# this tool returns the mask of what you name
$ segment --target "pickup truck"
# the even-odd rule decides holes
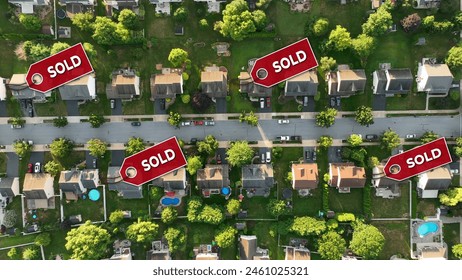
[[[277,135],[276,140],[281,141],[288,141],[290,140],[290,136],[278,136]]]

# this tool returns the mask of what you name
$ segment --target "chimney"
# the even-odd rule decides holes
[[[173,176],[177,176],[178,172],[178,168],[177,170],[173,171]]]
[[[300,168],[300,173],[301,175],[299,176],[304,177],[305,175],[305,169],[304,168]]]

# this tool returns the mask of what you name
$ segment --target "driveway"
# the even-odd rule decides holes
[[[123,115],[123,109],[122,100],[118,99],[114,99],[114,107],[115,108],[111,109],[111,114],[114,115]]]
[[[166,114],[166,110],[165,109],[161,109],[161,101],[160,99],[156,99],[153,103],[154,103],[154,110],[155,114],[160,115]]]
[[[8,117],[7,107],[6,105],[6,101],[0,101],[0,117]]]
[[[21,99],[23,100],[19,100],[20,108],[23,115],[27,117],[34,117],[36,114],[34,104],[32,101],[32,99]],[[30,112],[30,109],[32,109],[32,112]]]
[[[303,147],[303,157],[305,162],[308,163],[312,163],[316,162],[312,159],[313,151],[316,149],[313,147]]]
[[[19,159],[16,153],[6,153],[7,159],[7,170],[6,172],[8,177],[18,177],[19,175]]]
[[[375,94],[373,96],[372,109],[375,111],[385,111],[386,109],[386,96],[382,94],[379,95]]]
[[[216,152],[216,155],[220,155],[222,162],[222,164],[226,164],[228,163],[226,159],[227,155],[226,154],[226,149],[224,148],[218,148]]]
[[[338,146],[333,146],[328,148],[328,161],[331,163],[338,163],[342,162],[341,153],[341,151],[342,147]],[[340,155],[337,155],[337,150],[340,149]]]
[[[125,157],[125,151],[123,150],[114,150],[112,151],[111,152],[111,161],[110,165],[113,166],[121,166]]]
[[[308,104],[307,106],[303,106],[302,109],[303,112],[315,112],[315,104],[314,97],[312,96],[308,96]]]
[[[85,154],[86,168],[90,169],[94,168],[93,163],[93,159],[95,159],[95,157],[91,155],[89,151],[86,151]],[[97,165],[96,168],[98,167]]]
[[[67,100],[66,103],[67,112],[68,116],[80,116],[80,113],[78,105],[78,101],[76,100]]]
[[[29,161],[30,163],[35,164],[36,162],[40,162],[43,167],[44,161],[44,152],[32,152]]]
[[[226,98],[216,98],[216,113],[227,113],[227,103]]]

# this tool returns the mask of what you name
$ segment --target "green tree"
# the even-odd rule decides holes
[[[182,229],[170,227],[166,230],[165,230],[163,235],[164,237],[167,241],[169,248],[170,252],[174,253],[184,246],[186,243],[186,235],[185,233]]]
[[[126,148],[126,154],[129,156],[137,153],[144,150],[145,148],[144,141],[142,138],[136,137],[130,137],[127,143]]]
[[[376,13],[371,14],[367,20],[362,26],[363,33],[370,36],[380,36],[385,34],[392,25],[393,23],[392,17],[391,13],[387,9],[389,8],[385,5],[378,8]]]
[[[54,139],[50,145],[49,144],[50,149],[50,153],[55,157],[60,158],[64,158],[68,156],[72,151],[74,147],[74,143],[70,140],[66,138],[60,138]]]
[[[358,107],[357,108],[355,112],[355,119],[357,123],[363,126],[367,126],[374,124],[373,115],[372,109],[373,108],[362,105]]]
[[[399,136],[397,133],[390,129],[384,131],[381,137],[381,143],[382,147],[388,149],[386,150],[391,150],[399,146],[400,145],[400,141]]]
[[[84,44],[83,42],[83,47],[86,53],[89,57],[91,59],[92,59],[96,58],[97,54],[97,52],[92,44],[85,42]]]
[[[166,224],[170,224],[174,222],[177,218],[178,217],[178,213],[176,209],[172,207],[167,207],[163,209],[161,213],[161,221]]]
[[[422,136],[420,139],[421,143],[424,144],[428,143],[435,140],[439,138],[439,135],[437,134],[433,131],[426,131]]]
[[[269,4],[272,1],[270,0],[258,0],[256,4],[256,7],[260,9],[261,8],[265,9]]]
[[[385,239],[382,233],[375,227],[371,225],[363,225],[363,226],[355,228],[352,239],[350,243],[350,249],[356,254],[363,257],[365,259],[374,259],[378,257],[384,246]]]
[[[457,157],[462,157],[462,137],[457,137],[456,140],[456,146],[454,147],[454,151]]]
[[[321,74],[324,74],[332,70],[336,67],[337,63],[335,59],[331,57],[328,57],[324,56],[326,57],[322,57],[321,56],[319,69]]]
[[[333,46],[335,50],[342,51],[349,48],[351,45],[351,38],[350,33],[347,31],[348,30],[340,25],[337,25],[335,29],[331,31],[330,35],[329,36],[328,44]]]
[[[306,216],[302,216],[304,217],[295,217],[292,226],[290,227],[290,231],[295,233],[301,236],[318,235],[319,235],[326,230],[326,224],[324,220],[317,220],[314,218]]]
[[[180,113],[175,113],[172,111],[170,111],[169,116],[167,120],[170,125],[175,127],[179,127],[182,117]]]
[[[7,228],[10,228],[14,226],[16,222],[18,217],[17,213],[13,210],[6,210],[6,211],[4,215],[2,224]]]
[[[327,233],[323,234],[318,242],[318,251],[322,259],[329,260],[340,260],[345,251],[346,247],[346,241],[337,232],[333,231],[328,231]],[[335,221],[334,219],[329,221]]]
[[[63,116],[59,116],[53,119],[53,125],[58,128],[67,126],[68,122],[67,117]]]
[[[97,260],[102,258],[106,253],[110,240],[110,236],[106,229],[100,227],[92,224],[90,221],[86,221],[83,225],[77,228],[73,228],[67,233],[66,240],[65,248],[71,252],[71,259],[78,260]]]
[[[100,158],[103,157],[106,152],[107,148],[107,143],[99,139],[95,138],[88,140],[87,144],[89,152],[89,154],[93,156],[94,157]]]
[[[36,247],[29,247],[25,249],[22,254],[22,258],[25,260],[34,260],[38,259],[39,255],[39,253]]]
[[[24,14],[20,14],[19,17],[19,22],[23,25],[25,29],[32,31],[39,31],[42,25],[40,20],[37,16]]]
[[[347,139],[347,141],[352,147],[356,147],[362,144],[363,142],[362,137],[358,134],[351,134]]]
[[[198,216],[199,221],[202,222],[214,225],[218,225],[218,224],[222,223],[225,217],[222,210],[217,206],[213,205],[205,205],[202,209]]]
[[[98,44],[103,45],[112,45],[121,42],[121,38],[118,32],[118,25],[109,18],[105,17],[101,17],[97,16],[95,22],[93,25],[94,29],[92,37]]]
[[[138,16],[131,10],[129,9],[124,9],[120,11],[118,18],[118,22],[122,24],[125,28],[132,30],[134,30],[138,29],[140,24]]]
[[[326,34],[328,30],[329,26],[329,22],[327,18],[318,18],[314,23],[312,27],[312,31],[313,35],[318,36],[322,36]]]
[[[357,38],[353,39],[352,40],[351,42],[353,50],[356,52],[361,59],[361,60],[364,66],[365,65],[368,57],[374,50],[376,46],[376,39],[373,37],[364,34],[360,34]]]
[[[258,116],[256,116],[252,111],[247,115],[244,110],[239,117],[239,121],[242,122],[248,122],[246,123],[252,126],[257,126],[258,124]]]
[[[113,224],[119,224],[124,218],[124,212],[121,210],[116,210],[112,212],[109,217],[109,221]]]
[[[199,26],[203,28],[207,28],[209,25],[207,19],[204,18],[199,21]]]
[[[337,213],[336,216],[336,220],[337,218],[338,222],[354,222],[355,220],[355,215],[352,213]]]
[[[458,188],[453,188],[448,190],[444,193],[440,194],[439,197],[440,203],[447,206],[455,206],[460,202],[462,202],[462,187],[456,187]]]
[[[19,257],[19,253],[17,249],[16,248],[12,248],[8,251],[7,255],[10,259],[14,260],[18,260],[20,256]]]
[[[452,251],[455,257],[459,259],[462,259],[462,244],[457,244],[452,247]]]
[[[370,158],[369,156],[368,163],[368,167],[372,169],[374,167],[378,166],[380,163],[379,159],[377,157],[373,156],[371,156]]]
[[[316,115],[316,125],[327,128],[331,126],[335,123],[335,118],[337,114],[337,110],[333,108],[327,108],[326,110],[322,111]]]
[[[432,16],[427,16],[423,19],[422,23],[425,29],[429,30],[433,29],[434,24],[435,20],[435,18],[432,14]]]
[[[186,170],[190,173],[188,174],[193,175],[197,173],[197,169],[198,170],[202,168],[202,164],[201,160],[199,156],[194,156],[192,157],[188,157],[187,161],[187,165]]]
[[[71,19],[72,23],[80,29],[84,31],[85,31],[89,32],[93,30],[93,26],[94,16],[93,17],[92,13],[76,13]]]
[[[454,46],[449,50],[446,58],[445,61],[449,67],[456,69],[456,68],[460,68],[462,65],[462,47],[460,46]]]
[[[275,147],[272,148],[272,153],[273,159],[280,159],[282,156],[283,152],[283,148],[279,146]]]
[[[132,224],[127,228],[126,235],[129,239],[138,243],[147,243],[152,242],[152,241],[157,234],[159,227],[157,224],[149,221],[143,221],[139,218],[138,221]]]
[[[254,10],[252,13],[252,18],[255,25],[257,31],[259,31],[263,30],[266,26],[268,21],[265,13],[261,10]]]
[[[23,125],[25,124],[25,120],[21,117],[13,117],[9,119],[8,122],[9,123],[12,125]]]
[[[215,240],[220,248],[227,248],[233,246],[235,242],[235,237],[237,233],[237,230],[232,226],[228,226],[221,228],[215,235]]]
[[[203,206],[201,198],[193,196],[193,197],[190,198],[187,205],[187,217],[189,222],[198,222],[199,220],[199,215],[201,210]]]
[[[50,56],[50,49],[49,47],[45,45],[40,43],[36,43],[31,46],[30,49],[29,53],[27,55],[31,60],[36,61],[46,58],[49,56]]]
[[[15,140],[13,144],[13,149],[17,155],[21,158],[25,156],[26,154],[32,150],[32,145],[27,142],[24,140]]]
[[[229,214],[232,215],[237,215],[239,213],[240,209],[240,204],[239,200],[235,199],[231,199],[227,202],[226,207],[226,209]]]
[[[250,147],[247,141],[236,141],[233,143],[231,143],[230,148],[226,151],[227,157],[226,159],[231,166],[239,167],[250,162],[254,154],[254,150]]]
[[[268,204],[267,207],[268,212],[273,216],[277,218],[282,215],[285,215],[289,213],[289,209],[286,206],[285,201],[281,200],[271,199]]]
[[[98,128],[106,122],[105,117],[101,115],[91,114],[88,119],[89,122],[92,128]]]
[[[182,94],[181,97],[181,99],[184,104],[188,104],[190,102],[191,98],[192,97],[188,94]],[[184,72],[183,74],[188,74]]]
[[[212,135],[207,135],[203,141],[200,141],[196,143],[199,153],[203,153],[209,155],[211,155],[215,153],[217,149],[219,144],[215,137]]]
[[[178,67],[182,65],[188,58],[188,53],[184,50],[180,48],[173,48],[170,52],[168,57],[168,61],[175,67]]]
[[[48,246],[51,242],[51,237],[50,233],[46,232],[44,233],[40,233],[42,234],[37,235],[34,241],[35,245],[40,246]]]
[[[164,194],[164,189],[160,187],[152,187],[151,190],[150,194],[151,196],[151,200],[156,201],[160,199]]]
[[[323,135],[325,136],[321,136],[317,142],[321,148],[326,149],[333,145],[333,138],[331,136]]]
[[[187,17],[188,17],[188,13],[185,7],[181,6],[182,7],[177,8],[174,13],[173,16],[176,21],[180,21],[181,22],[186,21]]]
[[[61,171],[63,170],[61,166],[57,161],[53,160],[52,161],[48,161],[44,166],[44,170],[45,172],[50,174],[51,176],[55,177],[60,174]]]
[[[52,55],[64,50],[70,47],[71,46],[67,43],[63,42],[57,42],[53,44],[50,50],[50,54]]]

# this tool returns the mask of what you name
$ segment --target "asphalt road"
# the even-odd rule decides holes
[[[346,139],[351,133],[370,134],[381,134],[385,129],[390,128],[397,132],[402,138],[407,134],[416,134],[419,138],[426,130],[432,130],[441,136],[449,137],[454,136],[459,136],[460,132],[459,116],[429,116],[427,117],[410,117],[376,118],[374,124],[369,127],[363,127],[356,123],[353,118],[345,118],[337,119],[335,125],[329,128],[316,127],[314,119],[290,119],[290,124],[278,124],[276,120],[260,120],[261,130],[235,120],[221,121],[215,121],[215,126],[193,126],[176,129],[164,122],[142,122],[141,127],[132,127],[129,122],[118,122],[106,123],[97,129],[93,128],[87,123],[76,123],[70,124],[63,128],[56,128],[49,124],[28,124],[22,129],[11,129],[9,125],[0,125],[0,145],[8,145],[17,139],[33,140],[35,144],[49,144],[56,137],[67,137],[78,143],[85,143],[92,138],[98,138],[110,143],[125,143],[130,136],[142,137],[145,141],[158,142],[174,135],[187,141],[194,137],[202,140],[206,135],[211,134],[221,141],[234,140],[247,140],[251,141],[272,140],[281,135],[300,135],[304,140],[317,139],[322,135],[329,135],[336,139]]]

